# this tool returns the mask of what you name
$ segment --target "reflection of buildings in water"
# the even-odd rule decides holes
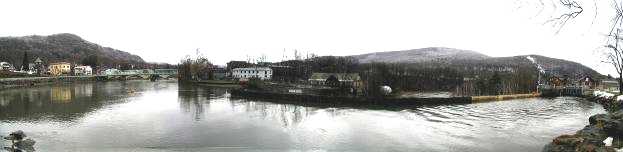
[[[289,127],[297,124],[305,120],[309,116],[314,114],[319,109],[314,107],[306,107],[297,105],[289,104],[281,104],[268,102],[258,101],[239,100],[237,101],[232,101],[232,106],[243,106],[243,109],[247,112],[255,112],[259,114],[262,118],[266,119],[270,119],[279,122],[284,127]]]
[[[74,86],[74,89],[75,97],[79,98],[80,97],[92,97],[93,93],[93,84],[91,83],[84,83],[86,84],[81,84]]]
[[[10,100],[6,98],[8,98],[8,96],[3,95],[1,96],[0,97],[0,106],[7,106],[10,102]]]
[[[7,90],[5,91],[0,91],[0,106],[5,107],[3,106],[7,106],[13,101],[18,100],[16,96],[16,94],[19,94],[19,96],[17,97],[21,98],[21,93],[24,93],[22,92],[18,92],[11,90]]]
[[[188,113],[192,113],[193,118],[198,121],[202,119],[205,110],[203,106],[205,105],[200,102],[201,101],[195,100],[191,100],[193,101],[184,101],[180,102],[182,109],[184,109],[184,112]],[[208,105],[207,103],[206,105]]]
[[[196,98],[179,96],[179,93],[178,95],[178,100],[180,104],[180,108],[181,108],[183,112],[188,113],[192,113],[193,116],[195,120],[201,120],[202,116],[204,112],[204,108],[202,103],[201,102],[200,98]]]
[[[49,89],[51,89],[50,94],[51,98],[50,98],[52,102],[61,103],[67,103],[71,102],[72,96],[71,92],[71,88],[67,86],[54,86]]]
[[[275,114],[271,116],[273,117],[277,120],[281,120],[282,125],[285,127],[294,125],[301,122],[310,115],[310,113],[318,109],[314,108],[306,107],[301,106],[285,104],[279,104],[277,105],[273,105],[274,109],[266,109],[269,110],[273,110]]]
[[[118,91],[121,83],[113,82],[105,83],[85,83],[58,85],[48,85],[10,89],[0,91],[0,105],[4,104],[4,106],[0,106],[0,120],[40,120],[73,121],[82,117],[107,105],[117,104],[129,100],[122,100],[127,97]],[[108,90],[115,90],[110,94],[104,94]],[[103,85],[108,83],[112,85]]]
[[[209,96],[212,97],[221,97],[225,96],[228,92],[228,89],[222,88],[210,88],[208,89],[209,93]]]
[[[180,107],[183,112],[189,113],[197,120],[201,120],[205,113],[209,113],[210,110],[226,111],[230,111],[233,113],[245,113],[251,117],[257,117],[261,119],[267,119],[272,120],[280,124],[284,127],[290,127],[302,122],[311,115],[320,114],[332,117],[343,115],[345,112],[342,110],[332,108],[326,109],[314,107],[309,107],[293,104],[283,104],[264,101],[260,101],[243,99],[229,99],[226,95],[228,90],[224,88],[193,86],[180,85],[178,89],[178,100],[180,103]]]
[[[204,110],[203,104],[200,102],[203,101],[202,93],[206,91],[199,87],[188,86],[180,85],[178,89],[178,100],[180,104],[180,107],[184,113],[192,113],[193,116],[195,120],[201,120]]]
[[[50,97],[50,93],[47,92],[50,90],[41,88],[40,89],[32,90],[33,91],[29,90],[28,91],[24,90],[23,93],[25,93],[27,97],[26,99],[20,99],[22,100],[26,100],[26,101],[34,103],[35,106],[39,106],[39,107],[43,106],[43,103],[39,101],[49,101],[45,99],[51,98]]]
[[[9,89],[1,91],[0,92],[0,106],[8,106],[14,102],[23,102],[34,103],[35,106],[42,106],[42,102],[40,101],[49,101],[50,95],[51,95],[50,90],[49,88],[45,87],[42,87],[38,88],[25,88]]]

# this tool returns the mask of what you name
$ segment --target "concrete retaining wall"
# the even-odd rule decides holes
[[[535,94],[523,94],[507,95],[489,96],[475,96],[471,97],[472,102],[483,102],[494,101],[498,101],[514,99],[532,98],[542,96],[539,94],[533,93]]]

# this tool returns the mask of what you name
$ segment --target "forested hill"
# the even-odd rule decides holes
[[[570,75],[574,73],[584,73],[589,74],[595,76],[604,76],[591,68],[576,62],[560,59],[537,55],[529,55],[525,56],[516,56],[522,58],[526,58],[529,56],[534,59],[534,60],[544,71],[549,72],[555,72],[559,73],[568,74]]]
[[[477,75],[481,72],[501,71],[505,71],[521,69],[536,69],[535,67],[540,66],[544,72],[557,75],[567,75],[573,77],[580,77],[583,75],[589,74],[595,77],[603,77],[603,75],[588,67],[576,62],[537,55],[527,55],[507,57],[492,57],[473,51],[448,48],[442,48],[432,47],[402,51],[382,52],[351,56],[361,63],[383,62],[388,63],[408,63],[414,66],[431,67],[444,67],[456,69],[468,75],[472,74]]]
[[[19,37],[0,37],[0,61],[4,61],[12,63],[17,67],[21,67],[25,52],[28,54],[29,62],[32,62],[36,57],[40,57],[45,63],[63,61],[79,64],[102,65],[110,65],[128,63],[143,63],[145,62],[141,57],[122,51],[107,47],[103,47],[97,44],[87,41],[76,35],[64,33],[45,36],[38,36],[38,35]]]
[[[435,61],[436,62],[462,60],[478,60],[490,58],[489,56],[473,51],[439,47],[431,47],[425,48],[401,51],[379,52],[352,56],[358,59],[360,63],[382,62],[395,63],[414,63]]]

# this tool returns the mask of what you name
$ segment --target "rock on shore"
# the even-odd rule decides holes
[[[617,95],[610,93],[602,91],[595,91],[592,96],[588,96],[587,99],[598,103],[602,105],[606,110],[610,112],[614,112],[623,108],[623,96],[621,95]]]
[[[589,117],[589,125],[586,126],[572,135],[563,135],[556,138],[550,143],[544,147],[543,152],[571,152],[575,151],[586,152],[614,152],[623,147],[623,109],[615,112],[607,114],[599,114]],[[608,137],[612,137],[611,146],[607,146],[604,142]]]

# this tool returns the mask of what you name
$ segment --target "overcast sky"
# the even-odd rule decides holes
[[[0,36],[48,35],[58,33],[74,33],[91,42],[136,54],[151,62],[177,63],[184,55],[194,55],[197,48],[216,64],[223,64],[230,60],[246,60],[247,56],[254,57],[265,55],[272,61],[282,60],[284,53],[291,59],[294,50],[322,55],[351,55],[382,51],[391,51],[430,47],[447,47],[472,50],[491,56],[507,56],[537,54],[579,62],[603,73],[616,73],[609,65],[601,63],[599,48],[604,45],[604,34],[608,32],[610,3],[596,4],[584,4],[585,13],[565,26],[560,33],[555,32],[559,29],[543,23],[563,9],[553,9],[550,4],[539,5],[536,0],[362,0],[242,0],[198,1],[112,0],[93,1],[75,0],[10,0],[0,2]],[[594,13],[595,5],[600,10],[596,19]]]

